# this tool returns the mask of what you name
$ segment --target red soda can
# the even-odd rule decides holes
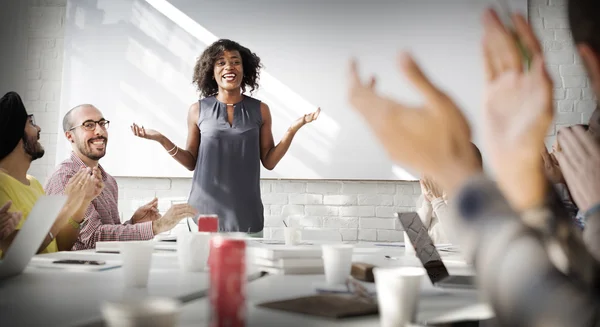
[[[219,227],[218,220],[218,215],[214,214],[201,214],[198,218],[198,231],[201,232],[218,232]]]
[[[246,307],[245,298],[246,276],[245,251],[246,245],[244,240],[230,237],[223,235],[216,235],[211,238],[210,245],[210,257],[209,261],[210,271],[210,289],[209,293],[210,299],[210,327],[243,327],[246,323]]]

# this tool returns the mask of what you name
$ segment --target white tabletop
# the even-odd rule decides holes
[[[69,326],[100,318],[100,309],[103,302],[147,295],[162,296],[184,299],[208,288],[208,273],[186,273],[178,269],[176,252],[154,252],[147,289],[129,289],[124,287],[121,268],[97,272],[81,272],[44,268],[28,267],[23,274],[0,282],[0,322],[11,322],[6,326]],[[119,260],[119,254],[97,254],[92,251],[64,252],[41,255],[43,257],[50,257],[89,260]]]
[[[75,326],[101,320],[101,303],[131,298],[136,298],[148,295],[176,298],[185,302],[199,298],[208,288],[208,273],[187,273],[179,270],[176,251],[156,251],[153,255],[151,270],[147,289],[129,289],[124,287],[121,268],[97,272],[77,272],[28,266],[23,274],[0,282],[0,321],[8,326]],[[379,326],[378,316],[345,319],[338,322],[319,318],[259,308],[254,305],[263,302],[315,294],[314,283],[324,282],[324,275],[277,275],[264,277],[248,284],[248,298],[249,326],[281,326],[284,320],[286,327],[299,326],[330,326],[342,324],[346,326]],[[419,321],[425,321],[451,314],[467,317],[478,315],[482,317],[489,316],[491,312],[480,302],[475,291],[443,291],[433,287],[425,277],[419,312]],[[378,246],[371,244],[357,244],[354,252],[353,261],[370,263],[380,266],[422,266],[414,256],[404,256],[404,249],[400,247]],[[207,321],[208,302],[205,298],[182,305],[181,326],[198,326]],[[118,254],[102,254],[91,251],[78,251],[41,255],[41,257],[112,261],[121,259]],[[459,256],[445,254],[444,259],[451,273],[468,273],[472,270],[459,260]],[[387,259],[386,254],[396,259]]]
[[[247,285],[247,311],[248,315],[247,326],[284,326],[289,327],[320,326],[354,326],[358,327],[381,326],[377,315],[336,320],[257,307],[259,303],[295,298],[317,294],[314,286],[325,284],[325,275],[273,275],[258,279]],[[441,289],[433,286],[426,276],[422,282],[422,288],[417,319],[418,323],[427,323],[462,320],[479,320],[493,317],[491,310],[479,297],[475,290],[457,290]],[[404,249],[396,247],[377,247],[372,244],[357,244],[354,251],[353,261],[370,263],[380,267],[409,266],[421,266],[420,261],[413,255],[404,255]],[[208,299],[204,298],[184,304],[180,317],[180,326],[200,326],[207,325],[209,305]],[[472,274],[472,269],[464,263],[458,255],[442,253],[443,260],[451,274]],[[396,259],[386,259],[386,255]]]

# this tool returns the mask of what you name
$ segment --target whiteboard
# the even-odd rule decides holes
[[[60,121],[67,110],[81,103],[92,103],[111,121],[107,153],[100,163],[114,176],[165,177],[190,177],[191,173],[174,161],[158,143],[135,138],[128,127],[134,122],[160,131],[181,147],[185,147],[187,131],[186,119],[189,106],[199,98],[191,82],[195,60],[208,45],[221,37],[235,40],[259,55],[265,67],[261,76],[261,88],[252,95],[271,106],[274,136],[276,144],[294,120],[320,106],[323,111],[318,121],[304,127],[296,136],[287,154],[273,171],[262,170],[262,178],[369,180],[415,180],[415,175],[393,164],[368,127],[348,103],[347,67],[350,57],[358,58],[363,76],[373,73],[378,79],[378,91],[399,100],[416,103],[422,99],[398,72],[395,59],[399,50],[409,50],[432,79],[456,100],[472,124],[475,143],[480,144],[480,109],[483,79],[480,39],[482,35],[481,14],[486,7],[494,4],[494,0],[371,0],[357,1],[335,0],[220,0],[68,0],[65,27],[65,46]],[[59,141],[57,145],[57,162],[62,162],[71,150],[59,126]],[[527,0],[512,0],[511,7],[526,14]]]

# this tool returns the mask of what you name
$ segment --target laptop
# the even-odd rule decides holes
[[[427,229],[416,212],[408,213],[396,213],[396,215],[407,234],[415,250],[417,256],[422,263],[433,285],[445,288],[466,288],[470,289],[475,288],[475,283],[474,276],[460,275],[450,275],[446,267],[442,261],[438,251],[428,233]]]
[[[20,274],[26,267],[32,258],[37,252],[48,232],[52,226],[66,201],[66,196],[41,196],[35,204],[24,223],[6,252],[2,261],[0,261],[0,280]]]

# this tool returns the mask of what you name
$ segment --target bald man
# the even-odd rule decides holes
[[[78,239],[73,246],[73,250],[80,250],[94,248],[97,241],[121,241],[150,240],[157,234],[167,231],[174,227],[182,218],[195,216],[196,210],[186,204],[175,205],[162,217],[158,212],[158,199],[154,199],[147,204],[139,208],[126,223],[121,223],[118,208],[118,186],[116,180],[104,170],[98,161],[105,156],[109,137],[108,130],[109,122],[95,106],[88,104],[83,104],[72,109],[63,117],[63,129],[67,140],[71,143],[72,151],[70,157],[61,163],[50,177],[46,186],[47,194],[62,194],[70,177],[83,167],[96,167],[100,170],[105,187],[101,194],[93,201],[87,209]]]

